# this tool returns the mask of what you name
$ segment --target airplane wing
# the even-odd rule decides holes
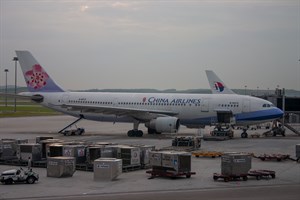
[[[225,84],[214,72],[210,70],[206,70],[207,79],[208,79],[211,90],[213,94],[235,94],[232,90],[228,88]]]
[[[128,108],[113,106],[87,106],[68,104],[63,104],[61,107],[66,109],[70,111],[79,111],[83,113],[96,113],[107,114],[111,114],[119,116],[130,116],[137,119],[147,121],[160,116],[175,116],[179,114],[177,112],[161,110],[142,109],[134,108]]]

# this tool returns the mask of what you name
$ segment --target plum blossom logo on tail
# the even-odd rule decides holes
[[[221,82],[215,82],[215,84],[214,85],[216,90],[220,92],[223,92],[225,87],[224,86]]]
[[[47,81],[49,77],[48,75],[43,69],[40,65],[36,64],[37,65],[32,66],[32,70],[27,71],[25,74],[27,85],[32,88],[38,90],[36,89],[40,89],[46,86],[47,85]]]

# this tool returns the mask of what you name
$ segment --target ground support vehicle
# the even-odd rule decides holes
[[[187,178],[190,178],[191,176],[197,174],[194,172],[187,172],[181,171],[177,172],[172,170],[170,170],[167,168],[163,168],[153,167],[152,170],[148,170],[145,172],[149,174],[152,176],[148,178],[151,179],[152,179],[156,177],[166,177],[175,178],[179,177],[184,176]]]
[[[273,179],[276,177],[275,172],[276,171],[266,170],[252,170],[248,172],[248,176],[252,176],[256,177],[257,180],[259,180],[264,177],[267,178],[271,177]]]
[[[39,174],[36,173],[31,170],[33,169],[28,169],[24,170],[21,168],[19,169],[14,169],[5,171],[1,173],[0,181],[5,184],[20,183],[25,183],[32,184],[39,180]]]
[[[263,154],[255,157],[258,158],[262,160],[262,161],[269,160],[277,160],[279,162],[283,160],[285,160],[290,159],[290,155],[286,154]]]
[[[213,176],[214,181],[217,181],[218,179],[222,179],[225,181],[223,182],[235,181],[243,179],[241,180],[246,181],[248,180],[248,174],[231,175],[227,175],[216,173],[214,173]]]
[[[85,133],[85,129],[83,128],[78,128],[76,129],[70,130],[66,130],[61,133],[65,136],[77,135],[81,135]]]
[[[193,152],[192,155],[198,158],[198,157],[202,156],[200,157],[209,157],[213,158],[217,157],[221,157],[223,154],[222,152],[208,151],[201,151],[197,152]]]

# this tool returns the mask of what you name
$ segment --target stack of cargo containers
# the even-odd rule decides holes
[[[47,162],[47,177],[58,177],[56,178],[65,177],[72,177],[76,170],[75,158],[73,157],[48,157]]]
[[[97,181],[110,181],[116,179],[122,172],[122,161],[121,159],[111,158],[99,158],[94,161],[94,180]]]
[[[29,144],[19,144],[17,150],[17,155],[18,159],[24,161],[29,161],[27,160],[31,159],[31,161],[40,161],[41,159],[42,152],[41,149],[41,144],[31,143],[33,144],[27,143]]]
[[[251,169],[251,157],[249,154],[239,153],[224,153],[226,154],[222,155],[221,162],[221,173],[222,175],[233,176],[240,176],[247,175],[249,170]]]

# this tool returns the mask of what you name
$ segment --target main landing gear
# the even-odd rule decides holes
[[[127,133],[128,136],[131,137],[142,137],[143,135],[143,131],[139,130],[136,130],[132,129],[134,130],[129,130]]]
[[[139,121],[135,121],[133,125],[133,129],[128,131],[127,134],[129,137],[142,137],[143,135],[143,131],[139,130],[138,129],[139,123],[140,123]]]
[[[247,128],[243,128],[243,132],[241,134],[241,138],[248,138]]]

